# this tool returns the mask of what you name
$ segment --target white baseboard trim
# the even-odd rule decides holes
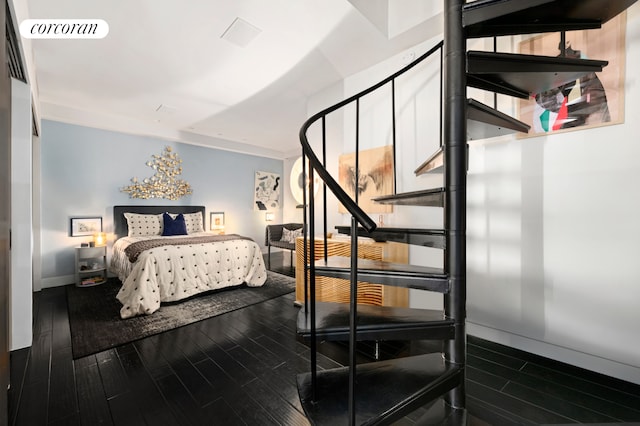
[[[72,273],[71,275],[59,276],[56,277],[42,278],[41,283],[41,288],[51,288],[56,287],[63,286],[74,283],[75,277]]]
[[[467,321],[467,333],[474,336],[555,360],[629,382],[640,384],[640,367],[638,367],[567,348],[500,330]]]

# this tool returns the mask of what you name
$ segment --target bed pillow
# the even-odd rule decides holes
[[[128,227],[128,236],[157,236],[162,235],[163,227],[162,214],[145,214],[129,213],[127,212],[123,214],[127,221]]]
[[[295,230],[290,230],[286,228],[283,228],[283,233],[282,237],[280,241],[290,243],[295,243],[296,238],[302,236],[302,228],[294,229]]]
[[[187,235],[187,230],[185,220],[183,214],[178,214],[175,219],[171,217],[168,213],[163,213],[163,229],[162,236]]]
[[[204,232],[203,218],[201,213],[186,213],[183,214],[188,234],[191,234],[199,232]],[[172,213],[168,213],[171,217],[175,219],[178,214]]]
[[[203,215],[200,213],[188,213],[183,215],[186,225],[187,233],[190,234],[200,232],[204,232]]]

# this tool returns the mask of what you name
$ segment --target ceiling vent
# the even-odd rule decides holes
[[[172,114],[178,110],[174,107],[169,106],[162,104],[160,104],[156,109],[155,111],[159,113],[166,114]]]
[[[220,37],[241,47],[245,47],[260,34],[261,30],[241,18],[237,17]]]

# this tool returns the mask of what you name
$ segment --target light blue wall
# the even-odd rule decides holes
[[[108,233],[113,232],[113,206],[130,204],[143,205],[205,205],[207,212],[204,226],[209,227],[209,213],[213,211],[225,211],[226,232],[241,234],[252,238],[263,247],[264,243],[265,216],[263,212],[253,210],[254,175],[256,171],[274,172],[283,177],[283,161],[274,159],[230,152],[175,142],[43,120],[41,136],[42,154],[41,196],[42,214],[42,274],[44,287],[72,283],[74,248],[89,237],[69,237],[69,218],[76,216],[102,216],[103,230]],[[152,176],[154,171],[145,164],[155,154],[161,154],[165,146],[171,146],[183,161],[182,178],[191,184],[194,193],[175,201],[160,199],[131,199],[119,189],[129,184],[132,177],[140,179]],[[276,211],[276,220],[280,220],[282,212]],[[113,235],[110,235],[109,247],[113,242]]]

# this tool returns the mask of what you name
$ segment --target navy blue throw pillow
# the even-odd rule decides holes
[[[187,235],[187,232],[185,220],[183,214],[178,214],[174,220],[168,213],[163,213],[163,222],[164,226],[162,236]]]

